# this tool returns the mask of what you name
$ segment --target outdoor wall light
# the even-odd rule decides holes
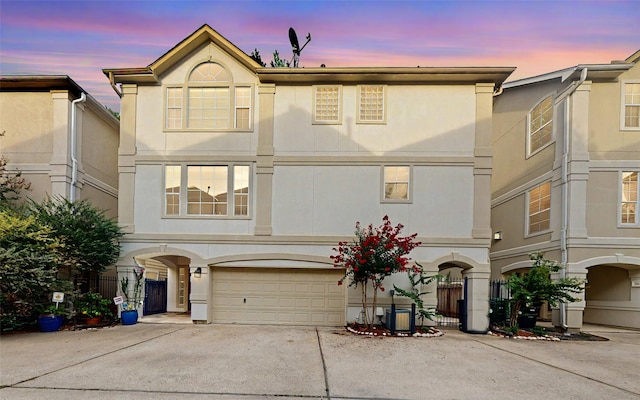
[[[202,268],[201,267],[197,267],[194,273],[194,278],[199,278],[197,279],[201,278],[202,270]]]
[[[500,231],[498,231],[493,234],[493,239],[496,240],[501,240],[502,238],[502,232]]]

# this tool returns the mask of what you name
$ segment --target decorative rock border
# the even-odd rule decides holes
[[[409,333],[401,332],[396,332],[396,335],[393,335],[389,332],[365,332],[354,329],[350,326],[347,326],[347,330],[352,333],[358,335],[368,336],[385,337],[436,337],[443,336],[444,332],[433,328],[429,329],[429,333],[421,333],[417,332],[413,334]]]
[[[561,341],[561,339],[556,337],[546,336],[548,335],[542,336],[512,336],[494,332],[490,331],[486,334],[499,337],[515,339],[522,340],[535,340],[556,341]]]

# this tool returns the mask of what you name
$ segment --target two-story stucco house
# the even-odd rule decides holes
[[[5,75],[0,78],[0,153],[8,159],[8,171],[22,171],[23,176],[31,185],[31,190],[22,194],[38,201],[48,196],[58,196],[71,200],[87,199],[95,206],[104,210],[108,217],[117,218],[119,121],[97,101],[68,76],[39,76],[25,75],[13,76]]]
[[[355,223],[379,225],[386,214],[394,224],[404,223],[406,234],[416,233],[423,244],[410,255],[432,273],[457,265],[467,278],[467,330],[487,331],[490,230],[490,202],[492,109],[494,92],[513,71],[510,67],[402,68],[264,68],[206,24],[146,67],[103,70],[121,95],[119,223],[126,232],[118,272],[126,276],[137,263],[166,270],[168,282],[168,311],[189,311],[194,322],[221,323],[296,324],[336,326],[357,319],[361,310],[359,292],[337,285],[344,271],[333,267],[330,254],[339,241],[352,240]],[[388,291],[382,294],[381,306],[392,303]]]
[[[494,164],[492,191],[492,228],[499,233],[491,249],[492,277],[497,278],[530,267],[529,252],[544,252],[546,258],[557,260],[566,265],[561,274],[586,279],[585,292],[580,301],[563,305],[552,311],[554,324],[578,330],[584,322],[640,328],[640,216],[638,212],[638,177],[640,170],[640,50],[625,60],[604,64],[586,64],[504,84],[502,93],[495,98],[492,148]]]

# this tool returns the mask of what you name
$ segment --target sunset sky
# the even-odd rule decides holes
[[[509,80],[524,78],[584,63],[605,63],[626,58],[640,48],[640,1],[304,1],[163,1],[24,1],[0,0],[0,73],[4,75],[31,74],[68,75],[99,101],[115,110],[119,110],[119,100],[102,72],[102,68],[143,67],[149,64],[206,23],[249,55],[256,47],[267,64],[276,49],[283,58],[292,58],[287,29],[294,26],[302,45],[308,32],[313,38],[301,55],[300,66],[318,66],[323,63],[329,67],[348,66],[512,66],[518,68]]]

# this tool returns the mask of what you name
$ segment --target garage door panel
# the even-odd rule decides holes
[[[211,276],[213,294],[212,317],[215,322],[261,324],[289,324],[335,326],[344,324],[345,316],[345,295],[343,287],[336,284],[342,275],[341,271],[327,270],[224,268],[213,268]]]

